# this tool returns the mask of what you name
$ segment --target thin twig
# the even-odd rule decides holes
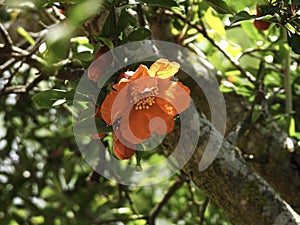
[[[127,198],[128,201],[131,209],[134,214],[138,214],[138,211],[135,209],[133,200],[132,199],[127,190],[123,190],[124,193],[126,198]]]
[[[8,87],[4,90],[1,91],[1,95],[5,95],[13,93],[18,94],[25,94],[29,92],[32,89],[41,81],[46,77],[42,75],[37,76],[32,82],[27,84],[28,85],[17,85],[9,87]]]
[[[163,206],[167,204],[169,200],[176,191],[177,190],[183,185],[186,180],[186,178],[182,176],[179,180],[178,180],[170,187],[168,191],[160,202],[155,206],[151,212],[148,220],[148,224],[150,225],[154,225],[155,223],[155,219],[161,211],[163,207]]]
[[[236,69],[240,71],[242,75],[243,75],[252,83],[256,82],[255,81],[255,77],[250,73],[240,66],[239,62],[232,57],[226,52],[210,37],[206,31],[203,21],[200,19],[199,19],[200,25],[194,24],[190,21],[189,21],[184,17],[181,15],[174,12],[169,11],[165,11],[166,14],[175,16],[182,20],[182,21],[186,23],[191,27],[195,29],[200,33],[216,48],[225,56]],[[201,18],[200,16],[198,17]]]
[[[16,75],[19,70],[23,65],[23,63],[20,63],[20,64],[17,68],[12,71],[10,71],[10,76],[5,86],[4,86],[2,90],[0,90],[0,97],[1,95],[10,84],[10,83],[15,75]]]
[[[202,205],[202,208],[200,214],[200,220],[199,225],[203,225],[205,220],[205,212],[207,208],[209,202],[209,198],[207,197],[206,197]]]
[[[5,43],[5,49],[9,50],[9,52],[12,48],[13,44],[13,42],[8,32],[5,27],[4,27],[2,23],[0,23],[0,33]]]

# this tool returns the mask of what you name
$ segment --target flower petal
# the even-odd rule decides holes
[[[175,107],[168,101],[167,101],[164,99],[157,97],[156,96],[156,101],[159,106],[163,111],[163,112],[171,117],[173,117],[178,114],[179,114]]]
[[[142,77],[144,78],[137,79],[133,81],[130,82],[131,90],[134,90],[141,94],[149,91],[150,90],[157,89],[158,83],[157,79],[156,78],[146,77]]]
[[[131,158],[135,153],[135,147],[133,144],[129,143],[124,140],[123,139],[119,131],[118,134],[114,133],[114,144],[113,149],[115,156],[121,160],[123,160]]]
[[[160,59],[153,63],[150,68],[149,73],[151,77],[155,77],[155,76],[162,79],[169,79],[173,77],[178,71],[180,67],[180,65],[179,64],[175,62],[171,62],[166,59]]]
[[[174,126],[174,121],[173,116],[170,116],[163,111],[159,105],[160,104],[155,103],[155,104],[151,106],[148,110],[145,110],[145,113],[149,120],[148,125],[149,132],[152,134],[154,133],[165,134],[169,133],[173,130]]]
[[[158,98],[158,101],[159,105],[164,112],[170,115],[174,115],[175,111],[177,114],[182,112],[188,108],[190,104],[190,92],[189,88],[184,85],[180,82],[173,82],[169,80],[159,79],[158,84],[159,89],[159,93],[157,97],[165,101],[161,101]],[[171,110],[170,106],[174,108]]]
[[[122,114],[126,108],[127,107],[128,97],[127,93],[128,89],[128,88],[125,87],[119,91],[111,91],[109,94],[104,100],[101,106],[101,114],[103,119],[108,125],[112,125]]]
[[[139,79],[145,77],[149,77],[149,75],[148,68],[145,66],[141,64],[131,77],[130,80],[134,80]]]
[[[151,136],[151,134],[149,128],[149,121],[146,115],[143,110],[136,110],[132,107],[131,111],[130,111],[129,115],[123,114],[123,116],[120,121],[120,129],[121,133],[124,138],[125,139],[131,143],[136,144],[141,143]]]

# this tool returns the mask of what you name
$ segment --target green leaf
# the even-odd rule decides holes
[[[249,20],[253,18],[256,18],[257,16],[250,15],[248,12],[244,11],[241,11],[239,12],[235,15],[234,16],[229,18],[229,19],[231,23],[230,25],[231,25],[237,22],[245,20]]]
[[[179,6],[175,0],[138,0],[137,2],[146,4],[150,6],[159,7],[171,8],[172,7],[179,7]]]
[[[109,49],[113,49],[114,45],[112,41],[109,39],[101,37],[97,37],[97,39],[103,42]]]
[[[74,58],[79,60],[83,67],[83,68],[87,69],[90,65],[94,58],[94,55],[89,51],[85,51],[83,52],[75,53],[74,56]]]
[[[60,24],[56,26],[50,29],[49,29],[46,40],[47,47],[47,51],[45,55],[46,60],[50,65],[61,60],[68,58],[70,50],[71,43],[70,42],[70,38],[71,40],[73,30],[68,26],[65,24]]]
[[[122,9],[119,20],[118,21],[117,30],[117,34],[120,34],[124,29],[130,25],[130,26],[135,27],[137,23],[137,21],[130,13],[129,14],[125,8],[123,9]]]
[[[295,127],[295,121],[293,117],[290,118],[289,134],[291,136],[295,136],[296,132]]]
[[[296,33],[292,33],[288,31],[287,34],[287,38],[289,46],[291,47],[294,52],[294,53],[299,54],[300,54],[300,35]]]
[[[35,103],[38,108],[52,108],[54,103],[58,101],[59,100],[67,100],[67,92],[63,90],[57,90],[53,89],[55,90],[49,90],[43,91],[37,94],[36,94],[32,97],[32,101]]]
[[[139,41],[144,40],[152,35],[151,31],[149,29],[143,28],[139,28],[135,30],[130,33],[127,38],[127,41]]]
[[[102,11],[104,7],[103,2],[104,1],[92,0],[86,0],[82,2],[79,2],[81,3],[75,5],[67,11],[67,17],[70,24],[74,26],[79,26],[83,23],[89,18],[94,15]]]
[[[109,38],[115,33],[116,29],[115,25],[114,22],[115,24],[115,19],[113,14],[111,13],[110,13],[105,22],[103,26],[103,28],[100,36],[102,37]]]
[[[206,0],[206,3],[212,7],[215,11],[221,14],[233,14],[234,12],[234,10],[227,5],[223,0]]]
[[[79,59],[81,61],[92,61],[94,58],[93,54],[89,51],[85,51],[77,53],[74,54],[74,58]]]
[[[87,118],[76,123],[73,127],[74,132],[78,134],[95,134],[95,130],[97,130],[97,134],[107,133],[112,131],[112,128],[106,125],[106,124],[103,119],[98,118],[90,117],[92,118]]]
[[[270,5],[260,5],[259,8],[259,12],[261,16],[270,15],[274,15],[278,9],[277,7]]]
[[[221,19],[213,14],[211,8],[209,8],[206,12],[204,16],[204,19],[209,26],[211,28],[219,35],[223,37],[227,36],[226,35],[226,32],[224,26],[224,25]]]

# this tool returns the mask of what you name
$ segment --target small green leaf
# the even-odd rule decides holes
[[[294,53],[299,54],[300,54],[300,35],[296,33],[292,33],[288,31],[287,34],[287,38],[289,46],[291,47]]]
[[[289,134],[289,135],[293,137],[293,135],[294,137],[296,133],[295,126],[295,121],[293,117],[290,118]]]
[[[59,100],[67,100],[67,92],[63,90],[46,90],[34,95],[32,98],[32,100],[36,105],[39,108],[52,108],[54,103],[58,101]]]
[[[85,51],[77,53],[74,54],[74,58],[79,59],[81,61],[92,61],[94,57],[92,53],[89,51]]]
[[[213,14],[211,8],[209,8],[206,12],[204,16],[204,19],[210,28],[211,28],[219,35],[223,37],[227,36],[226,35],[226,32],[224,26],[224,25],[221,19]]]
[[[69,55],[70,49],[70,41],[72,34],[72,29],[68,29],[70,28],[64,24],[60,24],[50,29],[48,32],[46,40],[47,47],[47,51],[45,55],[45,57],[47,61],[50,65],[53,63],[66,59]]]
[[[139,41],[144,40],[152,35],[151,31],[149,29],[143,28],[139,28],[135,30],[130,33],[127,38],[127,41]]]
[[[159,7],[171,8],[172,7],[179,7],[179,6],[175,0],[138,0],[137,2],[146,4],[150,6]]]
[[[98,40],[103,42],[109,49],[113,49],[114,45],[113,42],[109,39],[101,37],[97,37]],[[98,51],[100,48],[99,46],[99,48]]]
[[[137,23],[137,20],[129,13],[128,13],[126,9],[123,9],[121,12],[120,17],[118,21],[117,30],[117,34],[120,34],[124,29],[130,25],[130,26],[135,27]]]
[[[115,33],[116,29],[115,24],[114,25],[115,20],[114,15],[111,13],[110,13],[105,22],[103,26],[103,28],[100,36],[102,37],[109,38]]]
[[[223,0],[206,0],[206,3],[212,7],[215,11],[221,14],[233,14],[234,12],[234,10],[229,7]]]
[[[229,18],[229,19],[231,23],[230,25],[231,25],[237,22],[245,20],[249,20],[253,18],[256,18],[256,16],[253,16],[248,13],[249,12],[243,11],[238,12],[235,16],[234,14],[234,16]]]
[[[135,155],[136,159],[136,170],[137,172],[141,172],[143,169],[141,165],[141,161],[145,152],[145,151],[142,144],[138,144],[140,145],[136,145],[136,151]]]

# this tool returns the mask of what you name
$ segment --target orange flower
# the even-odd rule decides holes
[[[155,132],[159,134],[166,134],[172,131],[174,126],[174,121],[173,117],[187,109],[190,103],[190,90],[180,82],[174,82],[170,80],[179,69],[179,64],[164,59],[160,59],[153,64],[149,70],[145,65],[140,65],[138,69],[133,73],[127,73],[122,77],[117,84],[112,87],[116,90],[111,91],[102,104],[101,109],[101,115],[105,122],[109,125],[117,124],[119,131],[118,135],[122,136],[121,142],[125,141],[131,144],[136,144],[141,143],[151,136]]]
[[[122,137],[118,129],[117,128],[113,134],[114,140],[113,152],[114,150],[114,155],[121,160],[129,159],[130,158],[134,155],[135,151],[135,145],[128,142],[123,138]]]
[[[117,127],[114,131],[113,135],[114,139],[114,143],[113,147],[114,155],[117,157],[121,160],[123,160],[131,158],[135,152],[135,145],[132,144],[123,139],[121,135],[118,128]],[[90,134],[90,137],[94,139],[100,139],[104,138],[107,134],[99,133],[101,134]],[[95,114],[92,116],[96,118],[100,118],[101,116],[101,108],[97,108]]]

